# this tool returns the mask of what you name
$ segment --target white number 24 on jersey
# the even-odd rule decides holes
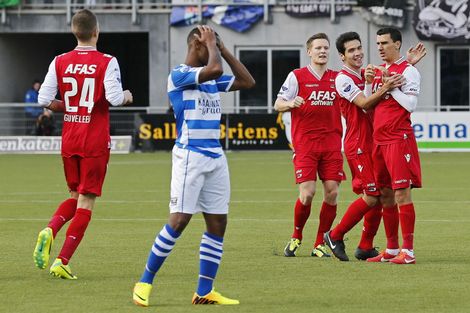
[[[69,98],[77,95],[78,91],[78,84],[76,79],[72,77],[63,77],[63,83],[70,84],[72,89],[64,93],[64,97],[66,112],[78,112],[78,107],[87,107],[88,114],[92,112],[94,104],[94,100],[95,80],[94,78],[85,78],[83,84],[79,101],[79,105],[77,106],[71,106]]]

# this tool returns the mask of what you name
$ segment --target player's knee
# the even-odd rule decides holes
[[[301,192],[299,196],[299,199],[303,206],[304,205],[308,205],[312,203],[313,197],[315,193],[307,192]]]
[[[190,220],[191,219],[183,215],[178,215],[176,216],[171,216],[169,222],[170,227],[177,232],[181,233],[182,232],[184,231]]]
[[[379,198],[377,197],[366,195],[365,196],[364,194],[363,199],[369,207],[373,207],[377,205],[379,201]]]
[[[325,201],[328,203],[336,203],[338,196],[339,192],[338,189],[330,189],[325,191]]]
[[[411,197],[411,193],[409,188],[405,188],[407,189],[399,189],[395,191],[395,199],[399,206],[400,205],[407,204],[412,202]]]

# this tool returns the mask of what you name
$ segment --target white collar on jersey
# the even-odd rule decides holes
[[[391,64],[386,64],[386,68],[390,67],[392,64],[396,64],[399,65],[405,61],[406,60],[404,56],[401,56],[401,57]]]
[[[360,79],[362,79],[360,72],[359,73],[356,71],[350,68],[344,64],[343,65],[342,69],[349,73],[354,75]]]
[[[319,80],[321,80],[322,76],[321,76],[315,71],[311,65],[312,64],[308,64],[307,67],[308,69],[312,74],[313,75]],[[326,69],[325,74],[327,70],[328,72],[328,69]]]
[[[90,46],[76,46],[75,50],[84,51],[92,51],[97,50],[96,47]]]

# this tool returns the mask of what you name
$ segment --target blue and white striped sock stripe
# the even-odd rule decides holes
[[[223,238],[217,237],[208,233],[204,233],[201,241],[200,250],[200,259],[215,263],[220,264],[221,259],[223,251]]]
[[[172,250],[180,234],[172,229],[167,223],[157,236],[149,254],[149,256],[145,268],[145,270],[140,281],[147,283],[152,284],[155,276],[165,260]]]
[[[157,236],[155,240],[154,244],[152,248],[152,252],[156,255],[160,257],[165,257],[169,255],[175,244],[177,239],[178,239],[179,235],[175,236],[174,237],[175,232],[173,231],[169,225],[165,225],[161,231]],[[173,235],[169,233],[172,231]]]
[[[216,276],[223,252],[223,238],[210,234],[206,232],[202,236],[200,248],[200,265],[199,280],[198,285],[197,294],[203,296],[207,294],[212,290],[213,282]]]

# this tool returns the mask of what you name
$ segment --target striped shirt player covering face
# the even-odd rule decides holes
[[[223,153],[220,143],[220,129],[221,109],[219,92],[228,92],[235,78],[230,75],[223,75],[216,80],[208,81],[198,85],[198,77],[202,67],[193,68],[184,64],[181,64],[173,69],[168,78],[168,93],[174,112],[176,120],[177,136],[175,144],[177,147],[197,152],[212,158],[219,158]]]
[[[170,210],[171,213],[181,213],[194,214],[200,212],[215,214],[227,214],[230,194],[230,186],[227,162],[220,143],[220,129],[221,109],[219,92],[229,90],[234,80],[233,76],[223,75],[217,79],[204,82],[199,85],[198,78],[202,67],[195,68],[182,64],[173,69],[168,78],[168,93],[176,120],[177,138],[173,149]]]

